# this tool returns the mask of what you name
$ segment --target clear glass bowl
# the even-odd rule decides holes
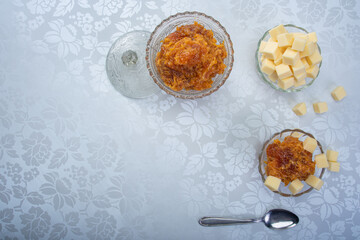
[[[265,170],[267,158],[266,151],[267,147],[277,139],[283,141],[286,137],[290,135],[294,132],[299,132],[303,134],[299,139],[300,141],[304,141],[306,137],[311,137],[315,139],[313,135],[302,130],[298,129],[286,129],[278,133],[275,133],[269,140],[264,143],[262,150],[259,156],[259,164],[258,169],[264,183],[267,176]],[[303,181],[304,187],[300,192],[295,195],[293,195],[285,184],[282,181],[278,191],[274,192],[278,194],[285,197],[297,197],[309,192],[314,189],[308,185]],[[314,160],[314,156],[320,154],[324,153],[321,145],[319,141],[317,141],[318,146],[313,153],[313,162]],[[314,175],[321,179],[325,171],[325,168],[320,169],[315,166],[315,171]]]
[[[255,56],[256,60],[256,65],[258,73],[263,80],[273,88],[280,91],[285,92],[298,92],[312,85],[315,80],[319,75],[320,73],[320,69],[315,79],[307,78],[306,79],[306,84],[298,87],[292,87],[288,89],[285,90],[279,87],[277,83],[270,80],[266,74],[261,71],[261,55],[262,55],[259,51],[259,46],[260,48],[261,41],[267,41],[271,38],[269,33],[270,29],[269,30],[265,32],[261,39],[259,40]],[[285,24],[284,26],[286,30],[290,33],[299,32],[308,33],[308,31],[303,28],[296,26],[292,24]],[[320,54],[321,50],[319,45],[317,44]],[[319,67],[320,68],[321,68],[322,62],[320,62]]]
[[[211,17],[199,12],[183,12],[169,17],[161,22],[152,33],[147,44],[146,53],[146,57],[147,67],[150,75],[158,86],[167,93],[179,98],[188,99],[194,99],[206,96],[216,91],[224,84],[230,73],[233,67],[234,55],[233,45],[229,35],[223,26],[218,21]],[[161,78],[156,66],[155,59],[157,54],[161,49],[163,39],[171,33],[175,31],[176,27],[194,23],[194,20],[205,27],[205,28],[213,31],[214,37],[219,44],[223,42],[227,52],[227,57],[223,60],[226,67],[223,74],[219,74],[214,77],[212,87],[201,91],[191,90],[187,90],[175,91],[165,85]]]

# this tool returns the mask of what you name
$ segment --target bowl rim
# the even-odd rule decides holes
[[[172,15],[165,19],[159,24],[155,28],[152,32],[147,43],[146,50],[146,54],[145,59],[147,68],[151,77],[158,86],[164,91],[168,94],[178,98],[185,99],[195,99],[204,97],[209,95],[216,91],[225,83],[231,72],[233,67],[234,57],[234,53],[233,44],[231,40],[230,36],[226,30],[221,24],[221,23],[212,17],[203,13],[196,11],[186,11]],[[225,36],[229,43],[231,53],[227,53],[230,58],[230,62],[227,67],[228,67],[228,72],[224,74],[222,79],[219,83],[215,88],[209,88],[210,90],[201,94],[191,95],[185,95],[178,91],[175,91],[171,89],[167,88],[160,83],[161,80],[157,79],[150,66],[150,58],[149,54],[150,48],[150,43],[152,40],[154,35],[158,30],[158,29],[171,20],[180,16],[185,16],[188,15],[195,15],[202,16],[211,20],[224,32]]]
[[[259,155],[258,162],[258,170],[261,176],[263,183],[264,183],[266,179],[265,176],[267,177],[265,172],[262,171],[262,167],[264,163],[263,159],[266,154],[266,148],[270,142],[271,143],[278,135],[281,138],[283,134],[297,132],[303,133],[303,134],[313,138],[316,140],[321,153],[321,154],[325,154],[324,153],[321,143],[310,133],[304,131],[300,129],[285,129],[272,135],[264,144]],[[306,190],[301,192],[294,195],[292,194],[284,193],[278,190],[279,191],[273,191],[273,192],[285,197],[298,197],[313,190],[313,187],[309,186],[310,187]],[[322,168],[319,177],[321,180],[325,172],[325,168]]]
[[[257,49],[255,53],[255,57],[256,67],[257,71],[260,76],[262,80],[272,87],[272,88],[282,92],[289,92],[287,93],[295,92],[299,92],[305,89],[313,84],[318,77],[319,76],[322,64],[322,61],[320,62],[319,67],[319,71],[315,79],[310,80],[309,83],[306,84],[302,86],[300,86],[296,88],[289,88],[285,90],[281,88],[275,83],[270,80],[261,70],[259,55],[260,55],[259,50],[260,45],[263,40],[269,35],[269,31],[273,28],[271,28],[267,30],[259,40],[257,45]],[[288,27],[295,28],[301,30],[306,33],[310,33],[307,30],[301,27],[297,26],[293,24],[283,24],[284,27]],[[320,53],[321,53],[321,49],[318,43],[316,43]]]

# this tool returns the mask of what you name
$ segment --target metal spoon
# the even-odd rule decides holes
[[[282,209],[272,209],[267,212],[262,218],[256,219],[251,219],[243,220],[234,218],[212,217],[204,217],[198,220],[200,225],[208,227],[215,226],[234,225],[238,224],[251,223],[263,222],[268,228],[273,229],[284,229],[293,227],[299,222],[299,218],[293,213],[289,211]]]

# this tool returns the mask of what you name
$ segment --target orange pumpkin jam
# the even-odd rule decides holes
[[[298,179],[301,181],[306,180],[309,175],[313,175],[315,171],[315,162],[312,161],[312,153],[306,151],[303,147],[303,143],[296,138],[290,136],[286,136],[283,142],[276,140],[266,148],[267,159],[265,168],[267,176],[273,176],[279,178],[287,185],[294,180]]]
[[[196,22],[193,24],[177,27],[176,31],[168,35],[163,41],[161,51],[157,53],[156,60],[156,65],[162,79],[167,86],[176,91],[184,90],[202,90],[210,88],[213,82],[212,78],[218,74],[222,74],[226,66],[223,62],[227,55],[225,48],[224,43],[218,44],[216,40],[213,36],[213,32],[204,28],[204,27]]]

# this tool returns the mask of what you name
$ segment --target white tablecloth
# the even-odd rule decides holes
[[[291,239],[360,239],[360,106],[359,82],[360,68],[360,3],[353,0],[329,1],[271,1],[249,0],[211,1],[71,0],[13,0],[0,2],[0,239]],[[105,58],[111,44],[120,35],[133,30],[152,30],[165,17],[186,10],[200,11],[219,20],[229,33],[234,44],[235,56],[234,68],[225,85],[211,96],[192,101],[177,99],[162,92],[142,100],[129,99],[116,92],[110,84],[105,73]],[[257,158],[264,141],[277,131],[295,127],[311,132],[324,146],[340,152],[341,171],[337,173],[326,173],[323,188],[298,198],[285,198],[271,192],[262,183],[257,168]],[[291,23],[317,32],[324,59],[319,77],[311,87],[299,93],[281,93],[269,87],[257,75],[254,56],[258,40],[266,30],[281,23]],[[197,219],[204,215],[258,217],[273,207],[285,208],[294,212],[300,217],[300,224],[291,230],[278,231],[266,229],[261,223],[249,225],[213,228],[205,228],[198,225]],[[348,95],[342,102],[334,102],[329,93],[338,85],[344,86]],[[327,101],[330,111],[320,115],[313,112],[311,105],[317,101]],[[306,102],[309,112],[301,118],[290,110],[297,102]]]

